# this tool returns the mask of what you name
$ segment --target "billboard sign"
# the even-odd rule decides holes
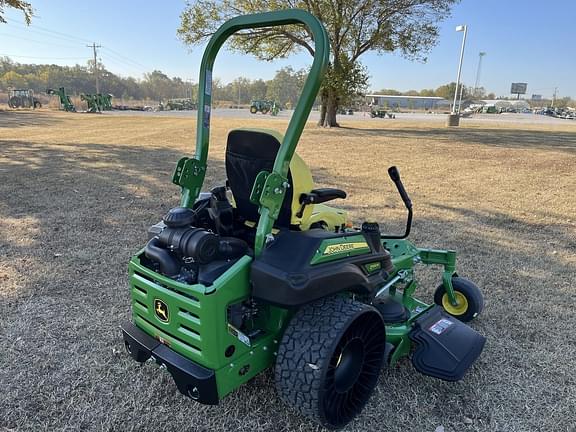
[[[515,94],[526,94],[527,87],[527,83],[512,83],[511,85],[511,89],[510,93]]]
[[[533,94],[531,98],[534,101],[541,101],[542,99],[542,95],[538,94]]]

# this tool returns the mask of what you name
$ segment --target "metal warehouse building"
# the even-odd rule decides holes
[[[384,95],[378,95],[375,94],[371,95],[366,95],[366,100],[369,105],[388,108],[424,109],[429,110],[440,108],[450,108],[450,102],[441,97],[410,96]]]

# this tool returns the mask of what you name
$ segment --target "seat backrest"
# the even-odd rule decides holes
[[[257,175],[262,171],[271,172],[283,138],[280,134],[275,131],[256,129],[235,129],[228,134],[226,153],[226,173],[238,212],[247,221],[257,222],[259,217],[258,207],[250,202],[249,198]],[[290,166],[288,177],[290,187],[286,192],[279,216],[276,222],[276,227],[288,227],[300,224],[310,217],[312,210],[308,208],[300,219],[296,215],[299,209],[299,198],[300,194],[309,192],[313,187],[313,182],[311,174],[307,166],[298,155],[294,154]]]

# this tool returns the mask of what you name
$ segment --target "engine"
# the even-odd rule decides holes
[[[169,210],[161,222],[149,228],[149,240],[144,250],[145,259],[144,264],[153,270],[172,279],[189,284],[201,283],[209,285],[239,258],[248,252],[248,245],[244,240],[222,234],[232,232],[232,208],[218,187],[209,197],[199,200],[193,208],[177,207]]]

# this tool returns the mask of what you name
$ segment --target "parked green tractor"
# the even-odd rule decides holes
[[[252,100],[250,107],[250,113],[253,114],[260,112],[263,114],[267,114],[270,113],[275,116],[279,113],[279,108],[275,101],[267,100]]]
[[[166,102],[164,109],[169,110],[197,110],[197,105],[192,99],[188,98],[182,98],[180,99],[171,99]]]
[[[93,113],[112,110],[112,94],[103,94],[99,93],[97,94],[80,94],[81,100],[86,102],[88,108],[86,112]]]
[[[61,87],[57,90],[51,89],[47,89],[46,92],[49,95],[55,95],[59,97],[60,107],[63,110],[67,112],[76,112],[76,109],[69,96],[66,92],[64,87]]]
[[[371,118],[384,118],[395,119],[395,114],[384,109],[372,109],[370,113]]]
[[[42,104],[38,99],[34,97],[33,91],[29,89],[10,89],[8,97],[8,106],[13,109],[24,108],[30,108],[34,109],[41,108]]]
[[[274,101],[273,100],[270,113],[272,116],[276,116],[279,114],[280,110],[279,104],[278,104]]]
[[[354,114],[354,110],[351,108],[347,108],[339,107],[337,110],[337,114],[344,115],[352,115]]]
[[[121,325],[127,352],[138,362],[154,361],[168,370],[180,392],[201,403],[214,404],[267,368],[273,368],[277,393],[282,400],[304,415],[329,428],[341,428],[359,414],[377,386],[382,368],[410,355],[416,371],[448,381],[460,380],[481,353],[486,339],[466,324],[483,310],[483,298],[476,285],[456,273],[456,252],[418,247],[406,239],[412,225],[412,203],[394,166],[387,171],[408,211],[405,233],[381,234],[378,223],[368,220],[359,227],[351,227],[345,211],[327,206],[328,201],[347,198],[343,189],[315,188],[310,170],[295,151],[329,63],[329,43],[326,31],[317,18],[299,9],[235,17],[222,25],[210,39],[200,66],[196,151],[194,157],[183,157],[177,164],[172,181],[182,189],[180,203],[148,230],[148,242],[129,262],[132,320]],[[228,132],[225,156],[226,180],[209,192],[201,192],[207,168],[211,120],[213,68],[218,51],[230,36],[245,29],[304,24],[315,40],[314,60],[302,93],[284,136],[274,131],[243,128]],[[432,305],[416,299],[416,266],[435,265],[443,267]]]
[[[97,94],[97,98],[98,97],[100,102],[99,102],[101,106],[103,111],[110,111],[113,109],[112,102],[113,95],[111,94]]]

